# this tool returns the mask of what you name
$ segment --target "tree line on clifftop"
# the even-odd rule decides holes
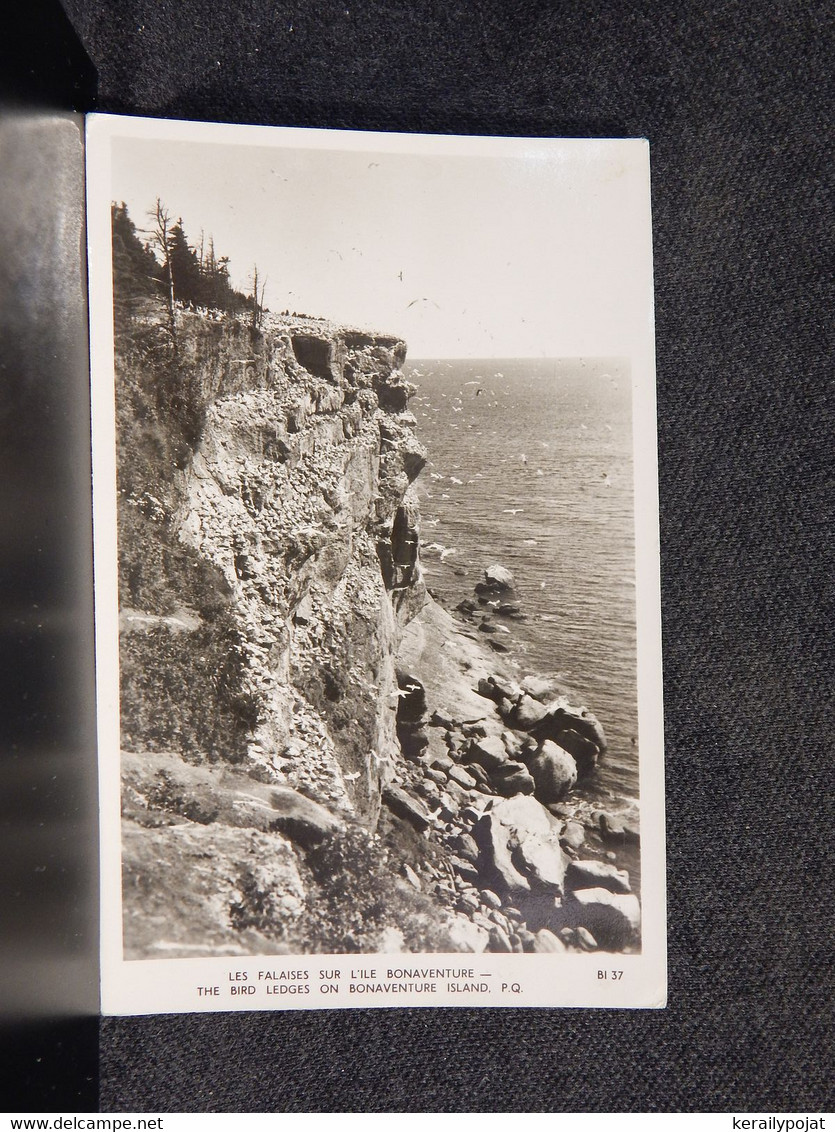
[[[148,228],[139,230],[130,216],[125,202],[111,204],[112,250],[115,315],[117,319],[131,318],[148,305],[163,305],[175,342],[177,306],[228,313],[249,318],[253,330],[260,329],[263,321],[265,281],[254,264],[248,295],[236,289],[231,282],[228,256],[217,256],[211,235],[207,240],[201,231],[199,244],[191,244],[186,235],[181,217],[174,221],[159,197],[148,214]]]

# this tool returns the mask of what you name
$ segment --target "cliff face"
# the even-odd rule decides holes
[[[175,345],[158,319],[147,317],[117,331],[117,406],[119,441],[124,914],[126,953],[132,956],[379,948],[454,949],[446,914],[396,876],[375,836],[383,791],[398,761],[396,652],[405,626],[426,600],[419,559],[418,510],[412,484],[425,462],[407,405],[413,389],[400,373],[406,345],[395,338],[347,330],[319,322],[286,320],[257,335],[238,320],[180,312]],[[366,888],[379,894],[372,907]],[[406,920],[406,933],[390,926]]]
[[[246,767],[264,780],[289,785],[374,825],[382,787],[397,752],[395,654],[403,627],[425,599],[418,554],[418,510],[411,485],[425,462],[406,403],[413,390],[399,372],[406,346],[396,339],[341,330],[288,327],[253,341],[247,330],[213,336],[214,327],[196,316],[184,320],[183,335],[196,356],[207,406],[201,439],[187,469],[177,520],[180,538],[221,571],[234,595],[234,611],[241,633],[242,687],[258,708],[247,746]]]

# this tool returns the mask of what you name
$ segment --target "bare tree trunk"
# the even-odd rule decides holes
[[[171,263],[169,234],[170,230],[170,215],[158,197],[152,215],[155,225],[152,235],[152,242],[159,250],[162,257],[162,264],[165,276],[164,283],[166,294],[166,303],[175,363],[178,359],[178,336],[177,331],[173,273]]]
[[[253,333],[260,330],[263,324],[263,315],[264,311],[263,304],[265,289],[267,280],[266,276],[263,281],[259,281],[258,269],[255,264],[253,270],[252,292],[251,297],[253,305],[251,323],[251,328]]]

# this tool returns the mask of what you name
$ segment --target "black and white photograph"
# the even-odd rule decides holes
[[[92,116],[88,123],[88,210],[92,333],[95,558],[102,847],[102,966],[104,1012],[412,1005],[665,1005],[663,758],[648,147],[645,142],[429,137],[206,125]]]

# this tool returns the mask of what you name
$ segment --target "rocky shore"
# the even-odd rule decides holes
[[[502,619],[524,616],[507,570],[487,562],[473,598],[453,615],[427,595],[420,559],[420,518],[414,484],[426,460],[407,404],[415,389],[401,374],[406,345],[396,338],[310,320],[278,319],[258,334],[230,316],[220,321],[183,313],[178,330],[177,368],[172,369],[158,325],[117,327],[122,718],[124,929],[128,957],[354,951],[502,951],[631,950],[640,946],[637,828],[610,809],[603,813],[576,792],[606,752],[604,729],[591,712],[571,704],[547,675],[518,676],[501,640]]]
[[[571,706],[551,678],[534,674],[518,680],[486,650],[476,633],[430,598],[406,631],[400,651],[398,677],[403,695],[398,715],[398,731],[404,758],[383,798],[391,810],[445,848],[446,858],[441,868],[430,865],[421,874],[410,868],[410,882],[430,891],[478,929],[473,938],[479,951],[633,950],[640,941],[640,907],[627,864],[635,871],[639,833],[635,821],[625,821],[576,797],[574,786],[590,775],[607,745],[601,724],[589,711]],[[488,568],[480,592],[488,592],[500,570]]]

